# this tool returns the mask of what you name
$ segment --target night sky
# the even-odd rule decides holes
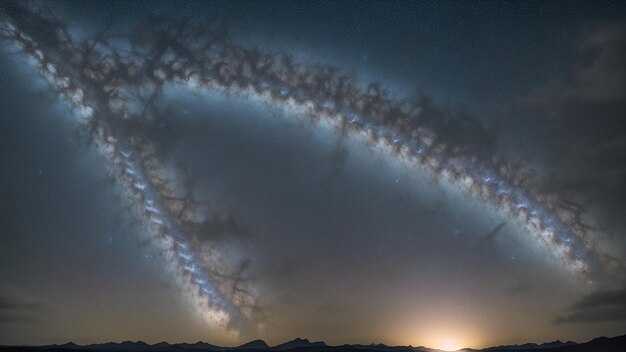
[[[87,343],[130,340],[238,344],[260,337],[272,345],[298,337],[334,344],[369,342],[454,349],[563,339],[581,341],[626,333],[626,2],[574,2],[234,1],[224,2],[57,1],[51,2],[0,2],[0,344]]]

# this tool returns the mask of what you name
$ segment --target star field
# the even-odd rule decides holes
[[[103,342],[112,340],[195,341],[234,345],[260,337],[272,344],[300,336],[335,344],[382,342],[388,344],[471,347],[552,340],[578,340],[623,333],[626,308],[619,300],[625,289],[624,247],[626,131],[623,119],[626,95],[624,6],[620,4],[487,2],[426,4],[403,2],[323,2],[316,4],[276,2],[111,2],[104,4],[61,1],[47,4],[8,2],[1,5],[0,204],[0,293],[1,343]]]

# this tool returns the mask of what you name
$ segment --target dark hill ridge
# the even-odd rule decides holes
[[[275,351],[283,351],[290,350],[298,348],[317,347],[325,347],[327,346],[324,342],[320,341],[315,342],[311,342],[307,339],[296,338],[296,339],[290,341],[270,348]]]
[[[178,346],[187,349],[202,350],[206,350],[219,351],[225,349],[222,347],[218,346],[206,343],[206,342],[199,341],[193,344],[185,343],[175,344],[175,346]]]
[[[266,350],[270,349],[270,347],[265,341],[258,339],[249,342],[237,347],[236,347],[232,349],[239,350]]]
[[[247,352],[274,352],[278,351],[301,352],[370,352],[374,351],[387,352],[433,352],[438,350],[424,347],[402,346],[387,346],[383,344],[329,346],[322,342],[311,342],[307,339],[297,338],[291,341],[271,347],[265,342],[261,340],[255,340],[236,347],[224,347],[212,345],[204,342],[170,344],[166,342],[162,342],[151,345],[141,341],[127,341],[120,343],[106,343],[81,346],[71,342],[61,345],[35,346],[0,346],[0,352],[26,352],[30,351],[47,352],[91,352],[95,351],[118,352]],[[480,350],[472,349],[465,349],[461,351],[506,352],[522,351],[529,352],[626,352],[626,335],[611,338],[603,337],[596,338],[588,342],[579,344],[570,341],[566,342],[557,341],[540,344],[529,343],[520,345],[515,345],[491,347]]]
[[[500,350],[500,351],[504,350],[511,351],[523,351],[537,349],[550,349],[576,345],[578,344],[572,341],[562,342],[559,340],[555,341],[541,344],[532,343],[528,343],[520,345],[509,345],[493,347],[483,349],[483,351],[496,351]]]

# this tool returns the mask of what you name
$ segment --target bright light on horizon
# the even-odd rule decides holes
[[[441,343],[437,348],[444,351],[456,351],[460,349],[461,348],[458,344],[453,341],[449,340],[445,340],[441,342]]]

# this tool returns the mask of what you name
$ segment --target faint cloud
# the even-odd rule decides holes
[[[7,326],[7,325],[30,324],[37,324],[45,321],[44,316],[46,311],[49,307],[44,301],[24,293],[12,286],[8,285],[0,285],[0,325]]]
[[[626,288],[622,288],[617,290],[604,290],[594,292],[584,297],[575,303],[554,320],[554,324],[571,323],[586,323],[608,321],[626,321]]]
[[[564,78],[555,78],[542,85],[535,88],[526,98],[526,103],[550,109],[566,104],[576,103],[587,104],[601,104],[622,103],[626,98],[626,65],[622,64],[626,61],[626,25],[622,23],[605,23],[591,26],[589,30],[583,32],[575,46],[577,58],[568,77]]]

